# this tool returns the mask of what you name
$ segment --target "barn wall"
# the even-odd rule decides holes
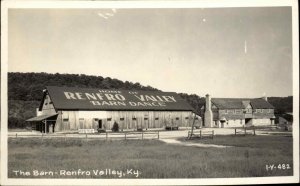
[[[87,129],[93,129],[98,130],[99,120],[101,120],[103,129],[110,130],[116,121],[119,125],[119,129],[134,129],[141,128],[145,129],[158,128],[165,128],[163,127],[168,126],[191,127],[193,120],[193,113],[188,111],[152,111],[59,111],[58,121],[55,127],[55,131],[73,131],[84,128]],[[195,121],[195,125],[202,126],[201,118],[199,117]]]
[[[271,125],[271,120],[269,118],[266,118],[262,119],[253,119],[253,125],[256,126],[267,125]]]
[[[42,109],[41,113],[42,111],[42,115],[48,115],[55,114],[56,112],[54,108],[53,104],[48,94],[47,96],[46,94],[45,99],[43,103]]]
[[[62,111],[58,111],[58,114],[56,122],[54,128],[54,132],[58,131],[62,131],[63,130],[62,126],[63,128],[62,123]]]
[[[245,126],[245,120],[243,119],[237,119],[233,120],[228,120],[224,125],[224,127],[241,127]]]

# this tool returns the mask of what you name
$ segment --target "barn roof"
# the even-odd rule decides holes
[[[65,87],[47,86],[45,94],[49,94],[51,100],[55,109],[62,110],[133,110],[140,111],[138,110],[161,111],[194,111],[194,109],[184,100],[177,94],[173,92],[149,91],[122,90],[102,89],[83,88],[73,87]]]
[[[274,109],[274,106],[272,105],[267,101],[262,98],[258,98],[256,99],[252,99],[251,102],[251,106],[255,109]]]
[[[212,98],[211,100],[214,105],[220,109],[244,109],[249,104],[251,105],[253,109],[274,109],[274,106],[273,106],[267,101],[262,98],[256,98],[252,99],[246,98]]]

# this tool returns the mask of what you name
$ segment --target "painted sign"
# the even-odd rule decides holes
[[[109,90],[93,89],[81,88],[59,87],[52,87],[46,87],[49,95],[54,104],[55,108],[68,109],[124,109],[137,110],[142,109],[151,110],[155,109],[172,110],[192,110],[189,104],[186,103],[180,96],[175,93],[171,92],[151,91],[140,91],[118,90]]]

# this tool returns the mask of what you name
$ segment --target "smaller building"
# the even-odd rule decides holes
[[[293,121],[293,113],[287,113],[280,115],[278,118],[278,124],[281,125],[292,125]]]
[[[279,116],[278,117],[278,126],[284,129],[285,130],[292,131],[293,125],[293,113],[287,113],[283,114]]]
[[[206,101],[205,105],[201,107],[201,112],[204,117],[204,127],[216,127],[220,128],[231,127],[257,126],[266,125],[273,125],[275,120],[274,111],[274,107],[268,102],[266,97],[262,98],[255,98],[251,99],[247,98],[211,98],[210,95],[206,95]]]

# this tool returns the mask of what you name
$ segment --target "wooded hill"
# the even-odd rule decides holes
[[[135,83],[127,81],[124,82],[117,79],[113,79],[108,77],[83,75],[83,74],[66,74],[30,73],[8,73],[8,110],[9,114],[8,118],[9,128],[21,127],[22,128],[26,126],[25,120],[35,116],[35,113],[43,94],[42,91],[47,86],[60,86],[77,87],[88,88],[111,89],[142,90],[153,91],[161,91],[150,86],[144,86],[139,83]],[[293,98],[291,97],[271,97],[267,99],[276,107],[275,113],[292,112]],[[205,102],[205,98],[194,94],[178,93],[184,99],[194,108],[197,113],[200,113],[200,109]]]
[[[108,77],[104,78],[101,76],[91,76],[80,74],[63,74],[33,73],[8,73],[8,100],[38,101],[42,100],[42,90],[47,86],[60,86],[75,87],[88,88],[111,89],[115,89],[138,90],[157,91],[159,90],[149,86],[144,86],[138,83],[134,83],[126,81],[124,82],[117,79],[112,79]]]

